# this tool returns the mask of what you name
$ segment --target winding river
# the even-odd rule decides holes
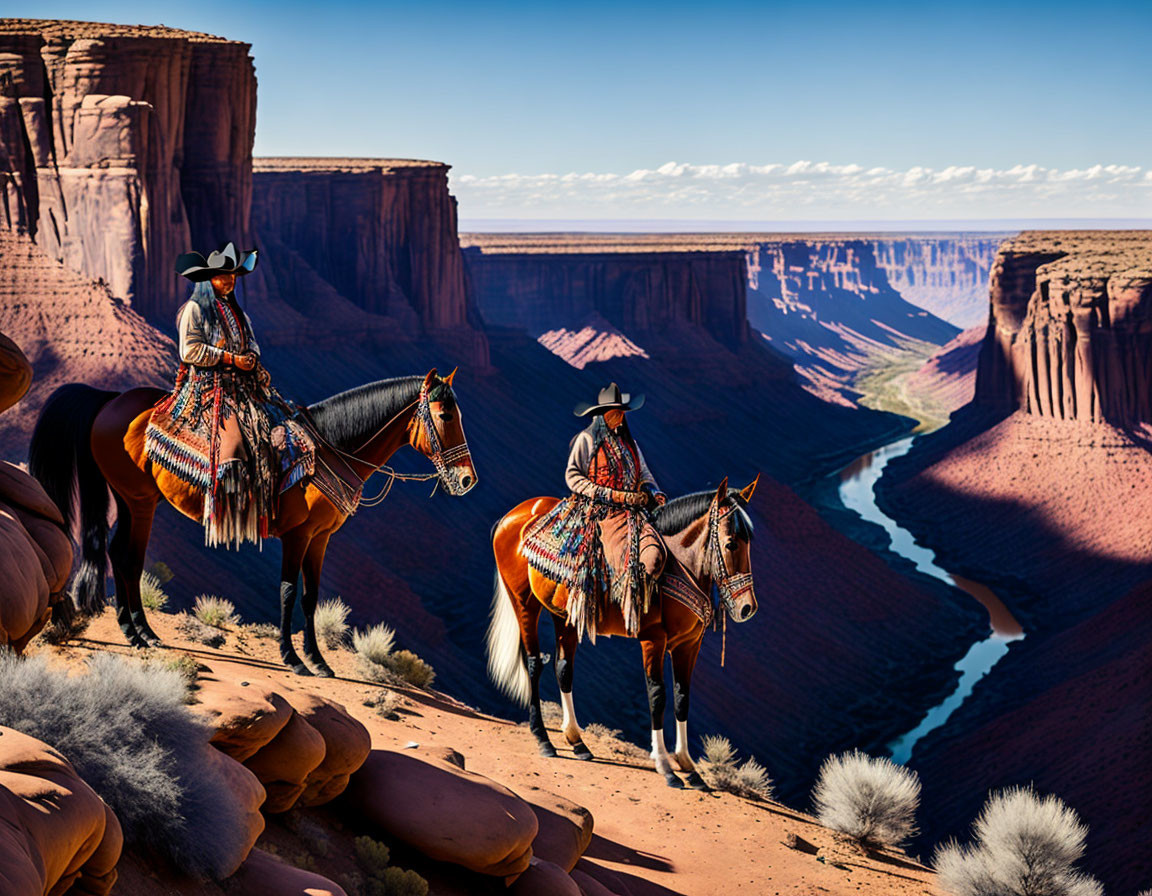
[[[967,593],[986,609],[989,616],[990,632],[984,640],[976,642],[956,665],[960,678],[953,692],[929,711],[916,727],[888,744],[894,761],[901,764],[907,762],[916,743],[927,733],[943,725],[955,709],[968,697],[977,681],[985,675],[1007,651],[1009,643],[1024,636],[1021,626],[995,594],[984,585],[950,573],[937,564],[934,552],[916,543],[912,534],[882,512],[876,504],[874,488],[888,462],[907,453],[913,445],[914,436],[909,436],[860,457],[840,471],[839,496],[845,507],[867,521],[882,527],[889,536],[891,550],[914,563],[917,569]]]

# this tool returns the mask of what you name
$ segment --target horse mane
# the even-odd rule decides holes
[[[425,377],[420,375],[385,379],[359,386],[334,395],[309,406],[308,411],[320,434],[325,440],[344,450],[351,450],[359,446],[353,443],[370,436],[417,399]],[[429,392],[429,400],[455,404],[455,396],[447,382],[440,381]]]
[[[653,525],[661,535],[670,536],[682,531],[705,515],[716,492],[715,490],[704,490],[675,498],[656,508],[653,514]],[[729,488],[725,504],[736,508],[735,523],[737,536],[749,542],[752,540],[754,527],[747,510],[747,503],[738,490]]]

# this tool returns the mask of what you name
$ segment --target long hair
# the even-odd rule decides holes
[[[215,291],[210,281],[202,281],[194,284],[190,299],[196,302],[204,313],[210,317],[214,318],[216,314],[216,307],[215,309],[216,297]]]

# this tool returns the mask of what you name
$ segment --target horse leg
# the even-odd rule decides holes
[[[539,619],[542,606],[530,591],[527,595],[517,595],[516,609],[521,631],[521,637],[526,656],[525,661],[530,681],[529,715],[529,729],[536,741],[541,755],[550,758],[555,758],[557,753],[549,738],[543,719],[539,691],[539,685],[545,663],[540,651],[538,628]]]
[[[583,742],[582,733],[576,718],[572,694],[574,670],[574,657],[578,643],[578,637],[576,629],[560,618],[554,616],[554,625],[556,632],[556,662],[555,667],[556,677],[560,692],[563,714],[563,733],[567,741],[573,748],[576,758],[583,760],[593,759],[593,754]]]
[[[160,646],[161,641],[147,623],[140,595],[140,578],[143,572],[145,554],[156,504],[155,501],[129,503],[117,493],[113,491],[117,510],[117,527],[108,549],[116,590],[117,622],[130,645],[139,648]]]
[[[330,534],[326,533],[313,538],[305,553],[303,567],[303,593],[301,599],[301,606],[304,613],[304,635],[303,644],[305,657],[315,668],[317,675],[321,677],[333,677],[334,673],[323,657],[316,639],[314,617],[318,599],[318,591],[324,557]]]
[[[703,638],[679,645],[671,651],[672,666],[674,686],[674,713],[676,721],[676,743],[674,757],[681,771],[686,773],[688,786],[694,789],[706,791],[711,789],[698,773],[689,753],[687,727],[691,676]]]
[[[666,638],[662,633],[656,638],[641,641],[650,711],[652,738],[652,751],[651,756],[655,763],[656,770],[662,774],[670,787],[683,788],[683,783],[673,771],[670,757],[665,744],[664,725],[664,717],[666,702],[666,693],[663,668],[666,649]]]
[[[285,534],[281,539],[283,547],[280,590],[281,627],[280,640],[280,652],[282,660],[295,674],[310,677],[312,673],[296,653],[291,641],[292,629],[292,620],[303,557],[307,546],[307,539],[297,535]]]

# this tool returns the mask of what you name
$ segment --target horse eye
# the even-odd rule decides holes
[[[736,550],[736,544],[735,540],[729,540],[726,545],[726,550],[732,552]]]
[[[439,416],[441,420],[448,421],[452,419],[452,415],[449,413],[440,413]]]

